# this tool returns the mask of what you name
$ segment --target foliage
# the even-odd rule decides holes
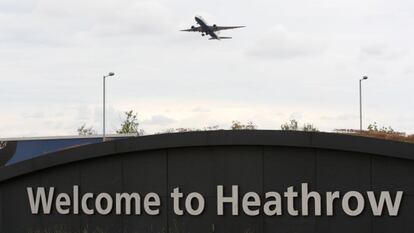
[[[388,126],[389,127],[379,127],[376,122],[372,122],[374,123],[369,124],[367,128],[367,130],[361,130],[363,131],[358,130],[348,129],[336,129],[335,131],[339,133],[361,136],[369,137],[378,138],[389,140],[400,141],[414,143],[414,134],[410,135],[405,134],[407,133],[395,131],[392,127]]]
[[[92,135],[96,135],[96,130],[92,127],[86,127],[86,125],[84,124],[77,129],[78,135],[83,136]]]
[[[201,130],[194,128],[171,128],[163,130],[160,132],[156,134],[172,133],[189,132],[197,131],[201,131]]]
[[[172,128],[166,129],[156,134],[173,133],[189,132],[200,131],[206,131],[219,130],[219,126],[217,125],[212,125],[214,126],[209,126],[202,128],[204,129],[190,128]]]
[[[319,130],[312,124],[307,123],[305,124],[304,125],[302,129],[304,130],[302,131],[312,132],[316,132]]]
[[[202,130],[206,131],[209,131],[220,130],[220,129],[219,125],[214,125],[212,126],[203,127],[205,128]]]
[[[238,121],[232,121],[231,129],[234,130],[253,130],[257,129],[257,126],[252,123],[251,121],[247,122],[247,124],[243,124]]]
[[[291,119],[290,122],[287,122],[281,125],[281,130],[286,131],[296,131],[300,130],[310,132],[317,132],[318,130],[314,125],[309,123],[305,123],[302,128],[299,128],[298,125],[298,121],[294,119]]]
[[[393,128],[391,126],[387,127],[381,126],[383,127],[379,128],[376,122],[372,122],[374,123],[369,124],[367,128],[368,131],[373,132],[380,132],[389,133],[393,133],[395,132]]]
[[[139,136],[143,135],[144,133],[144,131],[139,129],[138,127],[139,125],[138,120],[137,113],[134,113],[133,110],[128,111],[124,112],[125,116],[125,118],[123,122],[121,124],[121,128],[115,132],[118,134],[136,134]]]
[[[290,122],[282,124],[281,126],[281,130],[286,130],[297,131],[298,129],[298,123],[295,119],[291,119]]]

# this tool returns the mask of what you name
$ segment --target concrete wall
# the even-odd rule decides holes
[[[54,232],[97,232],[119,233],[123,232],[152,233],[198,233],[223,232],[258,233],[262,232],[277,233],[326,232],[339,233],[343,232],[414,233],[414,145],[367,138],[321,133],[266,131],[214,131],[148,136],[79,147],[26,161],[0,169],[0,230],[5,233]],[[230,189],[231,185],[239,185],[241,193],[252,191],[262,194],[268,191],[285,191],[287,187],[292,185],[299,188],[301,183],[308,183],[311,189],[319,192],[334,191],[346,192],[353,190],[362,192],[373,191],[405,191],[398,217],[374,217],[368,208],[358,217],[349,217],[337,206],[334,217],[312,215],[293,217],[286,214],[271,217],[263,215],[253,217],[244,215],[232,216],[230,206],[225,209],[226,216],[216,216],[216,185],[223,185]],[[136,192],[142,193],[155,192],[161,195],[161,212],[159,216],[139,215],[116,215],[112,213],[106,216],[98,215],[60,215],[53,211],[51,215],[32,215],[25,187],[55,187],[57,191],[71,193],[73,185],[80,185],[82,193],[89,192],[97,193]],[[199,216],[178,216],[173,213],[170,195],[174,187],[179,187],[184,193],[199,192],[206,198],[206,210]]]

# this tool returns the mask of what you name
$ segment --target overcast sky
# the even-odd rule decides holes
[[[102,131],[102,75],[115,71],[116,76],[107,79],[107,129],[110,134],[119,127],[124,111],[131,110],[138,112],[140,127],[148,133],[158,132],[164,129],[182,127],[201,128],[213,125],[228,128],[233,120],[254,122],[260,129],[279,129],[281,124],[293,118],[302,123],[312,123],[321,130],[329,131],[340,128],[359,128],[358,80],[364,75],[370,76],[363,84],[364,125],[376,121],[381,126],[392,126],[395,130],[414,133],[414,56],[413,52],[414,30],[414,1],[410,0],[282,0],[230,0],[226,1],[162,0],[0,0],[0,138],[30,136],[74,135],[80,125],[85,124]],[[198,33],[178,32],[195,24],[194,15],[202,15],[208,23],[227,26],[246,24],[246,28],[222,32],[221,36],[232,36],[234,40],[210,41]]]

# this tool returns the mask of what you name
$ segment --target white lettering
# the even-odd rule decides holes
[[[50,187],[48,194],[48,198],[46,198],[45,189],[44,187],[38,187],[36,193],[36,197],[34,198],[33,190],[31,187],[27,187],[27,192],[31,209],[32,214],[38,214],[39,212],[39,208],[40,204],[42,205],[43,213],[46,214],[50,214],[52,205],[52,201],[54,193],[54,187]]]
[[[356,191],[350,191],[345,194],[342,200],[342,207],[345,213],[350,216],[357,216],[361,214],[364,209],[365,202],[363,197],[362,194]],[[351,198],[355,198],[357,202],[357,206],[353,211],[350,207],[350,203],[349,203]]]
[[[183,215],[183,210],[181,210],[179,204],[180,206],[180,198],[184,197],[183,196],[183,193],[180,192],[178,187],[176,188],[174,188],[172,194],[171,192],[171,196],[173,200],[173,209],[175,214],[178,215]]]
[[[73,185],[73,212],[75,215],[79,214],[79,186],[75,185],[74,187]]]
[[[232,185],[232,195],[229,197],[224,197],[224,189],[222,185],[218,185],[220,186],[217,186],[217,215],[224,215],[224,204],[227,203],[231,203],[232,205],[232,215],[237,216],[238,214],[238,186],[236,185]]]
[[[203,197],[200,193],[194,192],[189,194],[188,194],[187,198],[186,196],[185,206],[188,213],[195,216],[199,215],[203,212],[205,204],[205,201]],[[198,207],[195,209],[193,209],[192,204],[192,200],[195,199],[196,199],[198,203]]]
[[[89,209],[88,204],[88,199],[92,199],[94,195],[91,193],[87,193],[83,195],[81,201],[81,206],[83,213],[85,213],[87,215],[92,215],[94,214],[94,210],[93,209]]]
[[[231,208],[231,215],[239,216],[239,200],[242,213],[248,216],[257,216],[262,213],[267,216],[280,216],[284,213],[291,216],[319,216],[323,214],[327,216],[333,216],[335,210],[341,206],[345,214],[349,216],[358,216],[362,214],[369,203],[373,216],[381,216],[388,213],[388,216],[398,216],[403,199],[404,191],[397,191],[392,198],[390,191],[383,191],[376,193],[369,191],[363,193],[356,191],[349,191],[343,195],[338,191],[333,191],[322,193],[310,190],[308,183],[302,183],[300,192],[295,191],[295,186],[289,186],[284,193],[272,192],[266,192],[262,200],[261,195],[255,192],[248,192],[244,194],[239,194],[239,185],[231,185],[231,194],[228,189],[226,195],[223,185],[217,185],[217,216],[223,216],[226,208]],[[141,197],[140,193],[116,193],[112,195],[108,193],[88,193],[80,194],[80,187],[74,184],[72,193],[58,193],[55,187],[46,188],[42,187],[26,187],[30,209],[33,215],[42,214],[49,215],[55,210],[57,214],[66,215],[72,213],[76,215],[80,213],[87,215],[92,215],[96,213],[100,215],[109,215],[115,207],[115,215],[139,215],[143,213],[149,215],[160,215],[161,197],[156,193],[151,192]],[[202,214],[206,206],[206,199],[201,193],[195,192],[189,193],[186,197],[177,186],[170,195],[173,204],[172,208],[175,215],[181,216],[187,213],[192,216],[197,216]],[[322,200],[326,206],[326,212],[322,213]],[[310,210],[310,206],[314,207],[314,211]]]
[[[100,193],[97,197],[95,201],[95,204],[97,212],[102,215],[107,215],[112,211],[113,205],[113,201],[111,196],[107,193]],[[106,203],[106,208],[103,207],[102,202],[104,199]]]
[[[69,195],[65,193],[60,193],[56,198],[56,209],[59,214],[66,215],[70,213],[70,209],[68,208],[62,208],[65,207],[70,207],[71,204]]]
[[[264,212],[267,216],[271,216],[278,215],[278,216],[282,215],[281,195],[279,193],[275,192],[268,192],[265,194],[265,198],[267,199],[271,198],[274,200],[266,201],[264,207]]]
[[[260,197],[257,193],[253,192],[249,192],[244,195],[242,202],[243,211],[248,215],[251,216],[255,216],[259,215],[260,212],[258,208],[255,209],[257,210],[253,210],[249,207],[259,207],[260,205]],[[251,201],[249,200],[252,199]]]
[[[368,197],[372,210],[374,216],[381,216],[383,211],[384,202],[385,202],[390,216],[397,216],[399,211],[400,206],[403,195],[403,191],[398,191],[396,195],[394,203],[393,203],[389,192],[384,191],[380,193],[380,197],[378,202],[377,202],[374,194],[372,191],[368,191],[370,192],[367,192]]]
[[[147,214],[150,215],[158,215],[160,211],[159,212],[159,208],[152,209],[151,207],[159,207],[160,205],[160,198],[158,194],[154,193],[149,193],[145,196],[144,201],[144,208]]]
[[[140,201],[141,199],[139,194],[137,193],[127,194],[129,193],[123,193],[121,194],[117,193],[116,196],[116,214],[118,215],[122,214],[122,200],[126,201],[125,202],[125,214],[130,215],[131,215],[132,212],[131,209],[132,198],[134,200],[135,204],[135,215],[140,215],[141,213]]]
[[[294,205],[294,198],[299,196],[297,192],[294,192],[294,190],[293,186],[290,187],[288,187],[287,192],[284,193],[284,195],[287,199],[287,201],[288,213],[292,216],[297,216],[298,214],[298,210],[295,210]]]
[[[321,197],[319,193],[313,191],[309,193],[308,192],[308,185],[307,183],[303,183],[302,186],[302,214],[303,216],[307,216],[309,215],[308,211],[309,205],[309,199],[312,198],[314,199],[315,207],[315,216],[320,216],[321,214]]]
[[[334,200],[339,198],[340,196],[340,192],[338,191],[334,192],[327,192],[326,207],[326,211],[327,211],[326,215],[329,216],[333,216],[333,206]]]

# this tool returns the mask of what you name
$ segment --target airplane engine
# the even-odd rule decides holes
[[[191,28],[192,29],[194,29],[196,27],[192,25]]]
[[[215,24],[212,26],[215,28],[218,26]]]

